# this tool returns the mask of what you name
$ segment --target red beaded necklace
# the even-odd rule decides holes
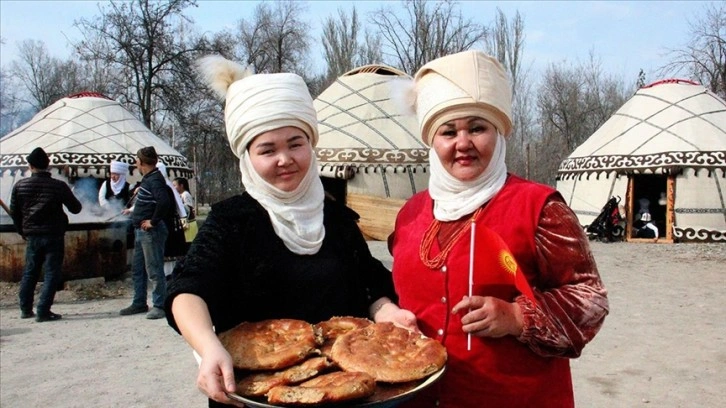
[[[446,259],[453,248],[454,244],[469,230],[471,223],[475,221],[483,209],[483,207],[479,207],[472,215],[469,222],[464,222],[457,231],[453,233],[451,238],[437,255],[432,258],[430,256],[431,248],[440,231],[442,225],[441,221],[434,219],[425,232],[421,243],[419,255],[424,265],[431,269],[438,269],[442,267]]]

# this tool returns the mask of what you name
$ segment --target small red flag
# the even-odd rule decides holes
[[[520,293],[537,303],[532,290],[509,248],[499,234],[484,225],[472,224],[475,229],[474,241],[475,249],[472,255],[474,259],[474,270],[472,294],[483,296],[494,296],[510,302]]]

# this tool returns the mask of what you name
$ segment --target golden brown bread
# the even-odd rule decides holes
[[[338,371],[316,377],[297,386],[275,386],[267,394],[269,404],[311,405],[316,404],[341,402],[371,396],[375,391],[375,380],[370,376],[364,373]]]
[[[345,371],[358,372],[364,372],[372,376],[377,381],[392,383],[397,383],[418,380],[436,372],[444,366],[447,358],[446,349],[437,341],[423,336],[419,333],[413,332],[388,322],[373,324],[363,328],[354,330],[340,336],[335,342],[332,348],[332,360]]]
[[[368,326],[373,323],[371,320],[363,318],[351,317],[334,317],[330,319],[319,323],[315,325],[316,332],[319,332],[323,339],[322,345],[320,348],[321,353],[325,356],[331,357],[332,347],[336,339],[341,335],[353,330]]]
[[[289,367],[303,361],[312,353],[316,352],[316,344],[313,326],[307,322],[291,319],[274,319],[257,322],[244,322],[233,328],[218,335],[222,344],[232,357],[234,368],[249,370],[277,370]]]
[[[304,361],[303,363],[290,367],[282,371],[254,373],[244,376],[237,384],[237,394],[244,396],[260,396],[264,395],[272,388],[279,385],[295,384],[312,378],[331,367],[332,363],[325,357],[315,357]]]

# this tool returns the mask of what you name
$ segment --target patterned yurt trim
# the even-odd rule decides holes
[[[683,168],[691,168],[697,171],[706,170],[709,175],[719,170],[721,174],[726,174],[726,151],[685,151],[676,152],[672,151],[655,154],[637,155],[613,155],[605,156],[569,157],[562,162],[558,170],[558,179],[564,179],[576,177],[580,178],[584,175],[588,177],[592,174],[610,173],[614,172],[619,174],[636,173],[656,173],[671,174],[676,173]]]
[[[414,165],[428,167],[428,149],[391,149],[369,148],[318,148],[316,153],[319,162],[321,166],[330,165],[346,165],[354,167],[362,166],[365,167],[373,165],[409,166]]]
[[[678,227],[674,227],[674,239],[679,242],[684,243],[704,243],[708,242],[721,243],[726,243],[726,232],[706,229],[682,228]]]
[[[428,167],[420,165],[390,165],[386,164],[382,165],[361,165],[355,166],[345,165],[325,164],[320,166],[320,176],[338,179],[349,180],[361,173],[365,174],[382,172],[383,173],[390,172],[395,174],[398,173],[424,173],[428,172]]]
[[[135,154],[122,153],[88,154],[57,152],[48,154],[50,161],[50,170],[55,169],[60,173],[67,167],[71,176],[89,176],[99,178],[108,178],[108,164],[112,161],[118,161],[130,164],[129,170],[132,176],[135,171]],[[172,177],[192,177],[193,173],[188,167],[186,159],[180,156],[170,155],[159,155],[159,161],[165,164]],[[26,160],[27,154],[3,154],[0,158],[0,171],[14,174],[18,171],[25,173],[29,169]]]

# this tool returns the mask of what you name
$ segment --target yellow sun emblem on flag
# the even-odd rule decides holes
[[[500,264],[503,269],[513,275],[515,275],[517,268],[517,264],[512,254],[508,251],[505,250],[500,253]]]

